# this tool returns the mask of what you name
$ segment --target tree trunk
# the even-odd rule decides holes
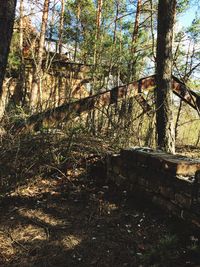
[[[41,88],[41,79],[42,73],[41,75],[42,69],[42,64],[44,48],[45,40],[45,36],[47,25],[48,16],[50,0],[46,0],[44,1],[43,12],[42,21],[40,33],[38,51],[36,57],[36,63],[33,74],[33,78],[31,91],[30,104],[30,108],[32,112],[36,110],[38,99],[39,99],[41,103],[41,99],[42,101]]]
[[[94,55],[94,65],[96,65],[97,61],[97,43],[99,42],[100,34],[101,22],[102,12],[103,0],[98,0],[97,5],[96,23],[96,29],[95,40]]]
[[[59,50],[59,54],[63,53],[62,52],[62,49],[63,35],[64,17],[65,5],[65,0],[61,0],[61,10],[60,19],[59,34],[59,44],[58,46]]]
[[[20,54],[21,63],[20,68],[20,78],[19,95],[18,93],[19,97],[16,100],[16,104],[19,104],[21,100],[23,103],[24,101],[25,96],[23,97],[24,93],[25,77],[25,65],[23,52],[23,48],[24,32],[24,0],[20,0],[20,13],[19,30],[19,36]],[[23,101],[22,99],[23,98]]]
[[[15,16],[16,0],[1,0],[0,3],[0,23],[1,27],[0,34],[0,98],[2,95],[2,89],[3,81],[6,70],[7,61],[8,57],[10,44],[13,30],[14,20]]]
[[[81,3],[82,2],[78,1],[77,6],[77,15],[76,13],[77,17],[77,22],[75,23],[77,23],[76,27],[76,31],[75,44],[74,56],[73,59],[74,57],[74,62],[76,62],[77,53],[79,40],[78,41],[79,37],[79,33],[80,35],[79,30],[80,24],[81,8]]]
[[[50,23],[49,27],[50,25],[49,34],[49,41],[51,42],[54,36],[55,26],[55,12],[56,6],[55,8],[56,4],[56,0],[53,0],[51,11],[52,15],[51,13],[51,19],[49,25]],[[56,48],[56,53],[57,51],[57,46]]]
[[[137,5],[136,13],[135,18],[134,26],[132,36],[132,42],[130,50],[131,54],[130,71],[130,75],[129,79],[132,80],[134,80],[136,75],[136,50],[137,42],[138,38],[139,28],[141,13],[142,4],[142,0],[138,0]]]
[[[135,45],[137,41],[138,37],[139,28],[140,18],[142,4],[142,0],[138,0],[136,14],[135,19],[134,28],[132,36],[132,52],[135,52]]]
[[[2,119],[5,109],[8,92],[6,84],[5,84],[3,88],[4,75],[5,76],[8,57],[10,45],[11,40],[12,36],[14,21],[15,16],[16,0],[1,0],[0,3],[0,23],[1,27],[0,34],[0,120]]]
[[[175,153],[175,137],[173,121],[172,110],[172,52],[173,30],[174,22],[176,7],[176,0],[159,0],[158,9],[157,47],[157,73],[156,80],[157,78],[156,101],[156,118],[157,138],[157,142],[158,148],[171,153]]]
[[[117,23],[119,12],[119,1],[117,1],[116,4],[116,13],[115,17],[114,30],[113,43],[115,47],[116,45],[117,38],[116,40],[117,34]]]

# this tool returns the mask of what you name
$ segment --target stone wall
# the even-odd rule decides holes
[[[132,191],[136,193],[140,192],[140,195],[145,194],[151,201],[172,214],[181,218],[200,227],[200,196],[199,192],[200,176],[200,160],[196,160],[180,156],[167,154],[160,151],[156,151],[146,148],[135,148],[129,149],[122,150],[120,154],[111,155],[107,156],[106,163],[107,178],[113,180],[118,185],[126,184]]]

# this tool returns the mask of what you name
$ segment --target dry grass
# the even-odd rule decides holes
[[[88,167],[109,150],[112,150],[108,143],[104,140],[77,131],[75,132],[48,132],[41,134],[28,135],[19,137],[10,137],[2,141],[0,154],[2,167],[1,172],[1,189],[2,195],[0,205],[0,266],[5,267],[11,266],[28,267],[102,266],[116,267],[127,266],[162,266],[163,259],[169,266],[185,266],[186,262],[190,262],[189,267],[200,263],[195,257],[199,251],[193,251],[193,242],[191,237],[197,238],[196,231],[187,228],[179,222],[175,223],[158,210],[153,210],[145,203],[138,202],[125,188],[118,188],[107,182],[103,173],[99,175],[99,179],[89,176]],[[176,248],[174,248],[173,238],[168,238],[166,248],[162,240],[175,235],[177,236]],[[152,253],[155,249],[163,252],[157,257]],[[199,239],[195,244],[199,250]],[[162,250],[158,247],[161,242]]]

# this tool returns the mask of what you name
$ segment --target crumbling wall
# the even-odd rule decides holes
[[[126,184],[134,192],[139,192],[148,196],[151,201],[171,213],[179,217],[200,227],[200,196],[199,192],[200,174],[200,160],[196,160],[176,155],[171,155],[166,153],[145,148],[135,148],[122,150],[120,154],[111,155],[107,156],[106,163],[107,178],[112,180],[119,185]]]

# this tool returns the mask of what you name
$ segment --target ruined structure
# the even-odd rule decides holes
[[[200,160],[185,157],[177,155],[173,155],[159,151],[157,151],[147,148],[131,148],[122,150],[120,154],[108,155],[104,162],[104,167],[107,173],[107,179],[111,179],[119,186],[125,185],[136,194],[140,194],[143,198],[147,197],[151,201],[166,211],[188,222],[200,227]]]

